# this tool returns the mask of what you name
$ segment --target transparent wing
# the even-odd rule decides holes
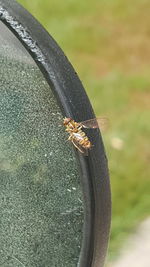
[[[75,140],[72,140],[73,145],[83,154],[85,155],[83,156],[88,156],[88,149],[84,148],[74,139]]]
[[[96,128],[100,128],[101,130],[105,130],[108,126],[109,122],[108,118],[104,117],[100,117],[92,119],[91,119],[84,121],[83,121],[79,123],[85,128],[91,128],[95,129]]]
[[[83,137],[78,133],[72,133],[72,135],[76,138],[78,139],[76,140],[83,140]]]

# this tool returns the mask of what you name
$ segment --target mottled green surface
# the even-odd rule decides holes
[[[16,41],[8,43],[8,41],[11,36],[0,28],[1,43],[0,50],[0,266],[4,266],[19,267],[23,266],[34,267],[52,267],[56,266],[63,267],[73,267],[77,266],[81,246],[83,219],[82,195],[77,163],[73,153],[71,145],[66,141],[67,136],[62,125],[62,115],[51,90],[38,69],[27,54],[23,51],[16,49]]]

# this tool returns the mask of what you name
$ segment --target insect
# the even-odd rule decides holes
[[[88,137],[82,129],[85,128],[92,128],[94,129],[99,127],[99,125],[100,123],[100,126],[102,129],[106,121],[106,118],[92,119],[81,122],[77,122],[75,121],[71,118],[64,118],[63,121],[64,126],[66,127],[66,131],[69,133],[69,137],[68,140],[72,142],[75,147],[82,153],[85,155],[88,155],[88,152],[92,147],[93,146],[91,142]],[[99,122],[99,124],[97,123]]]

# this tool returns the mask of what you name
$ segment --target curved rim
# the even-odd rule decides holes
[[[33,58],[49,84],[55,95],[64,115],[73,118],[77,121],[81,121],[95,117],[92,108],[82,85],[75,71],[62,51],[54,40],[41,25],[41,24],[20,5],[13,0],[0,0],[0,19],[18,38]],[[82,188],[84,196],[85,206],[85,220],[84,224],[82,245],[78,267],[103,267],[107,251],[109,237],[111,214],[111,203],[109,177],[108,173],[107,160],[101,136],[98,129],[93,131],[89,131],[89,136],[94,145],[93,149],[90,152],[88,157],[83,157],[80,152],[75,152],[80,163]]]

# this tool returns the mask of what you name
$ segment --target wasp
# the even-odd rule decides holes
[[[69,134],[69,136],[68,140],[72,142],[72,143],[79,151],[85,155],[88,155],[88,152],[92,147],[93,146],[91,142],[86,134],[83,130],[83,128],[98,128],[99,126],[98,121],[103,126],[106,119],[107,118],[102,118],[96,119],[96,118],[88,120],[81,122],[77,122],[71,118],[64,118],[63,120],[63,124],[66,128],[66,132],[70,133]]]

